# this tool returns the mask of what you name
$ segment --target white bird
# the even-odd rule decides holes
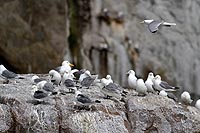
[[[74,73],[66,72],[63,74],[62,81],[63,84],[67,79],[69,79],[73,81],[74,81],[74,77],[75,78],[73,74]]]
[[[154,77],[153,73],[151,71],[148,75],[147,80],[145,82],[146,88],[147,86],[147,91],[150,92],[155,93],[154,89],[153,88],[153,81],[152,81]]]
[[[79,91],[76,91],[75,94],[76,100],[80,103],[85,105],[89,105],[93,103],[99,103],[102,101],[96,100],[94,101],[92,100],[87,96],[83,94]]]
[[[177,98],[173,93],[169,92],[164,91],[166,90],[161,90],[159,93],[160,96],[167,97],[174,100],[175,101],[177,101]]]
[[[99,81],[105,86],[106,86],[111,83],[113,83],[113,81],[111,77],[111,75],[107,75],[106,78],[103,78]]]
[[[159,93],[160,96],[167,97],[168,96],[167,92],[166,92],[163,90],[162,89]]]
[[[156,75],[152,81],[153,81],[154,85],[153,84],[154,89],[156,89],[158,91],[165,90],[166,92],[169,91],[176,91],[176,90],[180,88],[178,87],[174,87],[170,85],[166,82],[161,80],[161,77],[158,75]]]
[[[54,95],[58,93],[56,91],[55,93],[55,88],[52,83],[50,83],[46,81],[42,81],[38,83],[37,82],[37,86],[39,90],[43,90],[47,92],[47,93],[50,92]]]
[[[120,88],[121,87],[114,83],[109,83],[108,85],[104,86],[101,90],[102,93],[107,96],[107,98],[113,97],[119,99],[119,101],[122,97],[121,94],[123,90]]]
[[[151,33],[153,33],[157,32],[160,26],[168,26],[166,27],[174,26],[177,24],[175,23],[170,23],[162,21],[157,21],[152,19],[150,20],[145,20],[139,23],[144,23],[148,25],[148,28]]]
[[[35,85],[33,85],[32,88],[31,92],[32,92],[33,97],[37,99],[42,99],[48,97],[46,96],[50,96],[49,95],[41,90],[38,90],[38,87]]]
[[[144,94],[143,95],[147,94],[147,87],[146,87],[143,79],[138,79],[137,82],[136,90],[140,96],[140,94]]]
[[[200,99],[198,99],[195,104],[195,107],[200,110]]]
[[[128,76],[128,86],[133,89],[136,89],[137,81],[137,77],[135,76],[135,72],[132,70],[130,70],[127,72]]]
[[[79,80],[80,84],[82,82],[84,78],[91,76],[91,74],[89,70],[87,70],[82,74],[80,75]]]
[[[51,82],[56,85],[60,85],[61,81],[61,76],[59,72],[58,74],[58,72],[54,70],[50,70],[49,73],[49,74],[51,77]]]
[[[61,66],[60,66],[54,69],[57,71],[62,75],[66,72],[70,72],[71,71],[71,67],[75,66],[68,61],[63,61]]]
[[[37,75],[33,75],[35,76],[31,76],[33,77],[31,78],[32,84],[36,84],[40,82],[46,80],[39,77]]]
[[[185,91],[181,94],[181,100],[184,104],[188,105],[186,104],[191,104],[193,100],[192,100],[190,95],[189,92]]]

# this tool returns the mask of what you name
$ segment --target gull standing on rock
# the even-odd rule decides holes
[[[161,90],[159,93],[160,96],[167,97],[174,100],[175,101],[177,101],[177,98],[173,93],[169,92],[164,91],[166,90]]]
[[[135,76],[135,72],[132,70],[130,70],[127,72],[128,76],[128,86],[132,89],[136,89],[137,83],[137,77]]]
[[[63,76],[62,82],[65,86],[66,87],[69,89],[69,92],[75,92],[77,90],[76,85],[74,81],[74,77],[75,78],[73,74],[68,72],[65,72]]]
[[[156,33],[158,30],[160,26],[168,26],[166,27],[174,26],[177,24],[175,23],[170,23],[162,21],[157,21],[152,19],[150,20],[145,20],[139,23],[144,23],[148,25],[148,28],[151,33]]]
[[[76,91],[75,94],[75,96],[78,102],[85,105],[89,105],[93,103],[99,103],[102,101],[96,100],[94,101],[89,98],[88,96],[84,95],[79,91]]]
[[[63,61],[62,64],[63,65],[56,68],[54,69],[57,71],[62,75],[67,71],[69,71],[67,72],[71,71],[71,67],[75,66],[68,61]]]
[[[138,79],[137,82],[136,90],[138,93],[138,95],[142,94],[140,95],[146,95],[147,93],[147,88],[145,84],[143,79]]]
[[[166,82],[161,80],[161,77],[158,75],[156,75],[153,80],[154,86],[153,84],[154,89],[158,91],[165,90],[166,92],[169,91],[175,91],[179,89],[179,87],[174,87],[170,85]]]
[[[113,81],[111,77],[111,75],[107,75],[106,78],[103,78],[99,81],[105,86],[106,86],[110,84],[111,83],[113,83]]]
[[[31,89],[33,97],[37,99],[42,99],[48,96],[48,94],[40,90],[37,89],[39,88],[35,85],[32,86],[32,91]]]
[[[60,85],[61,81],[61,76],[59,72],[58,74],[58,72],[54,70],[50,70],[49,73],[49,74],[51,77],[51,82],[56,85]]]
[[[191,104],[193,100],[192,100],[190,95],[189,92],[185,91],[181,94],[181,99],[182,103],[187,104],[185,105]]]
[[[84,78],[91,76],[91,74],[89,70],[87,70],[82,74],[80,75],[79,80],[80,84],[82,82]]]
[[[50,83],[46,81],[42,81],[38,83],[37,82],[37,86],[39,90],[43,90],[47,92],[47,93],[50,92],[54,95],[58,93],[56,91],[55,93],[55,88],[52,83]]]
[[[0,65],[0,77],[2,77],[2,78],[7,80],[8,83],[9,81],[9,79],[17,78],[20,79],[25,79],[23,77],[19,77],[18,75],[11,71],[7,70],[4,66],[5,65]]]
[[[40,78],[36,75],[34,75],[34,77],[33,75],[31,79],[32,83],[32,84],[36,84],[42,81],[45,81],[45,79]]]
[[[109,83],[108,85],[104,86],[101,90],[102,93],[107,96],[107,98],[113,97],[119,99],[119,100],[123,97],[121,95],[122,91],[120,87],[119,89],[119,85],[118,87],[115,83]]]
[[[153,81],[152,81],[154,77],[153,73],[151,71],[148,75],[147,80],[145,82],[146,88],[147,86],[147,91],[152,93],[156,93],[155,92],[153,88]]]

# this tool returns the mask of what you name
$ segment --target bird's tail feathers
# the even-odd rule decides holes
[[[100,100],[96,100],[93,102],[97,103],[101,103],[101,101]]]

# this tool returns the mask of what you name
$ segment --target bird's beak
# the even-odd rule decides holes
[[[73,67],[74,65],[70,63],[69,66]]]
[[[139,22],[142,23],[144,23],[144,21]]]

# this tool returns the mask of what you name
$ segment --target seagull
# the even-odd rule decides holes
[[[40,90],[37,89],[39,88],[35,85],[33,85],[32,88],[33,97],[37,99],[42,99],[48,96],[48,94]]]
[[[148,28],[151,33],[156,33],[158,30],[160,26],[168,26],[166,27],[174,26],[177,24],[175,23],[170,23],[162,21],[159,21],[151,19],[152,20],[145,20],[139,23],[144,23],[148,25]]]
[[[189,92],[185,91],[181,94],[181,101],[185,104],[187,105],[192,103],[193,100],[192,100],[190,95]]]
[[[71,67],[75,66],[74,65],[70,63],[71,62],[65,60],[65,61],[62,62],[62,65],[54,69],[57,71],[62,75],[65,73],[63,72],[70,71],[71,71]]]
[[[148,77],[146,81],[145,82],[146,88],[147,86],[147,91],[150,92],[155,93],[154,89],[153,88],[153,81],[152,81],[154,77],[153,73],[151,71],[148,75]]]
[[[81,74],[79,78],[79,82],[81,83],[84,78],[91,76],[91,74],[89,70],[87,70],[82,74]]]
[[[73,81],[74,81],[74,77],[75,78],[73,74],[74,73],[69,72],[65,72],[63,75],[62,79],[62,83],[66,82],[64,81],[68,79],[69,79]]]
[[[81,85],[85,87],[90,87],[95,80],[95,78],[93,78],[89,76],[89,77],[84,78],[81,82]]]
[[[160,96],[167,97],[174,100],[175,101],[177,101],[177,97],[172,93],[164,91],[166,90],[161,90],[159,93]]]
[[[101,90],[102,93],[108,97],[106,98],[114,97],[118,99],[121,99],[123,97],[121,96],[122,90],[118,87],[120,86],[118,86],[114,83],[109,83],[108,85],[104,86]]]
[[[87,96],[83,94],[79,91],[76,91],[75,94],[75,96],[78,102],[85,105],[89,105],[93,103],[99,103],[102,101],[96,100],[94,101],[92,100]]]
[[[49,73],[49,74],[51,77],[51,82],[56,85],[60,85],[61,81],[61,76],[59,72],[58,74],[58,72],[54,70],[50,70]]]
[[[73,80],[69,79],[66,79],[64,82],[65,88],[66,86],[69,90],[69,92],[75,91],[74,92],[77,90],[76,85]]]
[[[165,90],[166,92],[171,91],[175,91],[179,89],[179,87],[174,87],[170,85],[166,82],[161,80],[161,77],[158,75],[156,75],[153,80],[154,86],[153,84],[154,89],[158,91]]]
[[[15,73],[6,69],[4,65],[1,64],[0,67],[0,77],[2,77],[2,78],[7,80],[8,83],[9,81],[9,79],[17,78],[22,79],[24,79],[24,77],[17,77],[19,76]]]
[[[136,90],[140,96],[140,94],[146,95],[147,93],[147,87],[146,87],[143,79],[138,79],[137,82]]]
[[[130,70],[127,72],[128,76],[128,86],[132,89],[136,89],[137,81],[137,77],[135,76],[135,72],[132,70]]]
[[[52,83],[50,83],[46,81],[42,81],[38,83],[37,84],[38,89],[43,90],[47,92],[50,92],[54,95],[58,93],[54,91],[55,89],[55,88]]]
[[[198,99],[195,104],[195,107],[200,110],[200,99]]]
[[[32,76],[31,80],[33,84],[36,84],[42,81],[45,81],[45,79],[40,78],[36,75]]]
[[[110,84],[111,83],[113,83],[113,81],[111,77],[111,75],[107,75],[106,78],[103,78],[99,81],[105,86],[106,86]]]

